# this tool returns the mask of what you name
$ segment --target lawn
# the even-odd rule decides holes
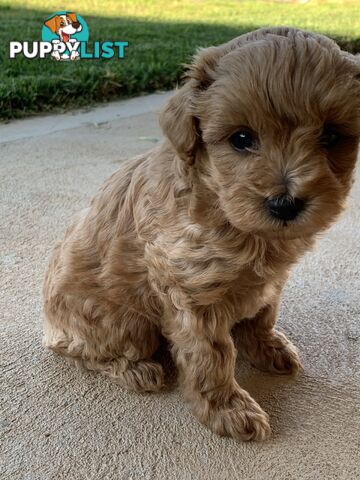
[[[57,1],[23,0],[0,0],[0,119],[8,119],[53,110],[60,110],[89,105],[97,102],[154,91],[173,88],[180,79],[183,70],[181,65],[189,60],[197,47],[221,43],[250,30],[269,25],[289,25],[324,33],[335,39],[344,48],[354,52],[360,52],[360,10],[358,1],[311,1],[304,4],[289,2],[222,0],[158,0],[119,0],[69,1],[65,4],[67,10],[76,12],[86,19],[90,33],[90,41],[121,40],[130,42],[125,60],[82,60],[75,62],[57,62],[51,59],[29,60],[23,58],[9,59],[9,44],[10,40],[25,41],[41,40],[41,29],[44,19],[61,8]]]

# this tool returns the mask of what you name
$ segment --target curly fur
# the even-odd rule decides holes
[[[124,164],[106,182],[87,208],[74,219],[63,240],[55,247],[45,279],[44,292],[45,305],[44,344],[56,352],[106,375],[127,388],[138,391],[157,391],[164,385],[163,367],[153,358],[162,335],[170,342],[186,397],[198,419],[219,434],[241,439],[263,440],[269,436],[270,430],[267,414],[234,379],[236,351],[230,332],[235,324],[239,347],[252,364],[261,369],[283,374],[296,372],[301,367],[296,349],[286,337],[274,329],[281,292],[291,267],[313,243],[317,235],[331,225],[343,209],[352,181],[360,133],[360,67],[356,59],[326,37],[284,27],[260,30],[241,36],[224,45],[201,50],[188,68],[185,83],[171,98],[159,119],[167,140],[161,146]],[[287,191],[293,196],[307,199],[307,208],[297,219],[286,224],[273,219],[264,207],[264,199]],[[240,126],[250,128],[260,139],[259,148],[244,155],[231,148],[228,139]],[[341,135],[340,142],[330,149],[320,143],[325,123],[334,126]]]

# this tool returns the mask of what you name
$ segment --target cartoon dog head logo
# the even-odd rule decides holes
[[[57,60],[75,60],[79,59],[79,52],[75,45],[79,42],[87,42],[89,37],[87,24],[82,17],[74,12],[62,11],[54,14],[44,21],[42,32],[42,40],[51,42],[54,44],[64,43],[67,47],[65,50],[59,46],[59,49],[52,52],[52,56]]]
[[[61,41],[65,42],[69,41],[72,35],[82,30],[82,25],[78,22],[76,14],[71,12],[60,15],[56,15],[51,18],[44,23],[52,32],[57,34]]]

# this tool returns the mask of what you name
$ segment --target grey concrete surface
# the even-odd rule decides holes
[[[171,92],[160,92],[155,94],[142,96],[125,100],[113,102],[97,106],[93,108],[84,108],[70,111],[60,115],[48,115],[32,117],[25,119],[0,124],[0,143],[27,138],[35,136],[43,136],[52,133],[84,126],[101,126],[113,120],[135,116],[150,112],[156,112],[157,110],[171,94]]]
[[[346,214],[318,243],[314,251],[306,255],[294,271],[284,294],[279,325],[300,349],[305,372],[295,379],[271,376],[261,373],[238,361],[237,378],[270,414],[273,433],[272,439],[263,444],[241,443],[218,437],[196,422],[183,402],[181,393],[177,389],[159,394],[140,395],[129,393],[99,375],[79,371],[41,347],[41,285],[46,262],[55,241],[62,235],[71,215],[85,205],[106,177],[114,171],[124,159],[152,147],[160,137],[153,99],[141,98],[141,110],[124,113],[120,103],[108,118],[95,115],[84,126],[81,122],[66,129],[55,126],[65,124],[68,117],[54,116],[0,126],[0,236],[0,309],[1,357],[0,478],[5,480],[162,479],[326,480],[333,479],[354,480],[360,478],[360,258],[359,241],[360,219],[360,183],[358,179],[353,189]]]

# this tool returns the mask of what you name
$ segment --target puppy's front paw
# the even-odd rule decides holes
[[[261,370],[279,374],[296,374],[301,368],[301,364],[296,347],[287,339],[285,335],[280,332],[273,330],[266,336],[254,339],[254,349],[250,351],[248,350],[246,353],[252,365]]]
[[[252,440],[259,441],[267,440],[271,433],[268,416],[253,398],[244,390],[238,387],[224,405],[213,407],[210,402],[206,405],[205,412],[196,412],[201,414],[197,415],[202,423],[206,424],[212,431],[222,436],[228,436],[237,440],[246,441]]]

